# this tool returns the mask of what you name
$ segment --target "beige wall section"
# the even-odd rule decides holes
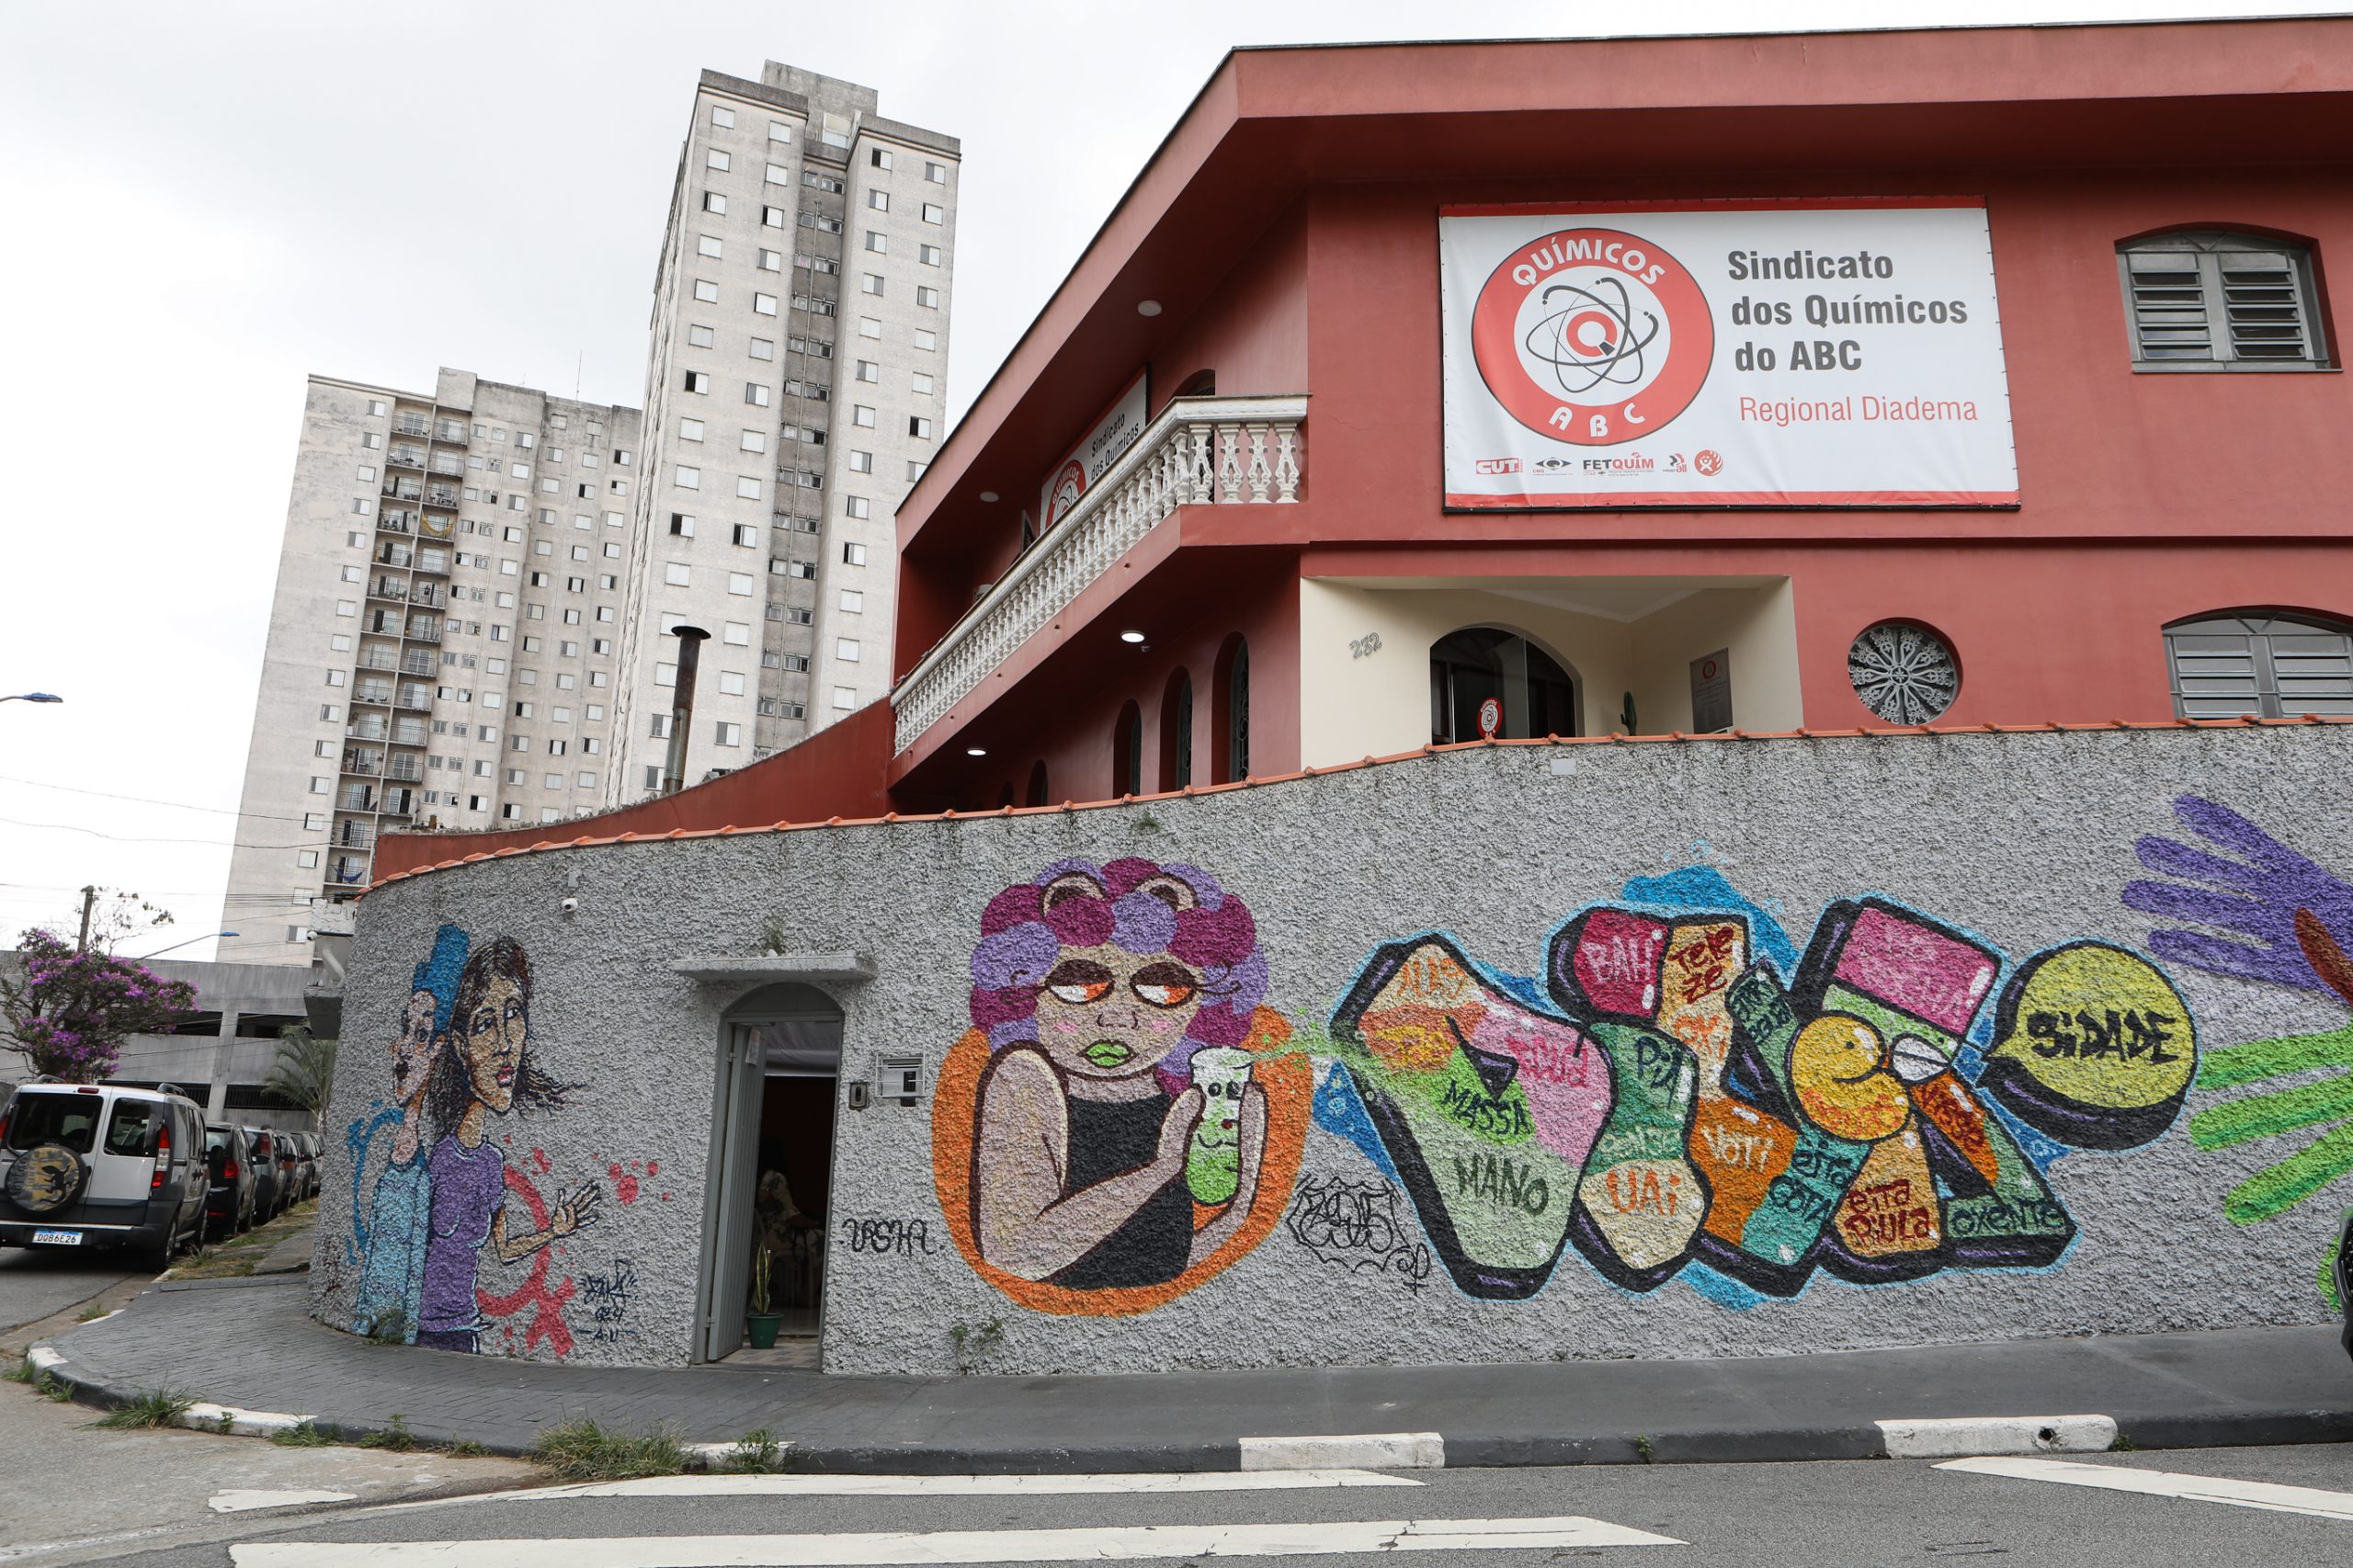
[[[1301,584],[1302,760],[1317,767],[1416,748],[1429,741],[1428,649],[1437,640],[1463,626],[1498,626],[1520,632],[1561,660],[1578,678],[1583,733],[1608,733],[1616,727],[1624,693],[1634,693],[1641,730],[1658,733],[1690,727],[1689,661],[1722,648],[1731,653],[1734,724],[1747,730],[1790,730],[1802,724],[1791,587],[1786,578],[1303,579]]]

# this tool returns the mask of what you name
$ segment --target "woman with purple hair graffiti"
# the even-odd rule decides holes
[[[486,1117],[561,1107],[573,1088],[549,1075],[529,1055],[530,963],[512,938],[501,937],[471,951],[458,982],[451,1015],[449,1045],[437,1058],[427,1095],[431,1120],[444,1133],[429,1155],[430,1213],[415,1343],[424,1346],[473,1352],[482,1328],[475,1287],[479,1254],[486,1243],[509,1265],[594,1221],[600,1191],[590,1182],[558,1200],[543,1230],[517,1236],[506,1228],[505,1155],[484,1138]]]
[[[979,1087],[972,1175],[973,1232],[983,1258],[1017,1278],[1084,1290],[1164,1284],[1214,1251],[1240,1227],[1255,1196],[1267,1134],[1266,1097],[1238,1058],[1268,978],[1248,909],[1199,869],[1127,858],[1107,864],[1065,859],[990,901],[972,960],[972,1017],[993,1053]],[[1195,1200],[1222,1210],[1196,1228]]]

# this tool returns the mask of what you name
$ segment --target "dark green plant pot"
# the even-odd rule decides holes
[[[752,1347],[764,1349],[775,1347],[783,1316],[781,1312],[748,1312],[746,1319],[747,1334]]]

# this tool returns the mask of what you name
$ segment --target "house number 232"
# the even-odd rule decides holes
[[[1349,645],[1352,658],[1361,658],[1379,652],[1383,644],[1379,632],[1371,632],[1361,638],[1351,640]]]

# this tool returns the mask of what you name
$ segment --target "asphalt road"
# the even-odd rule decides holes
[[[125,1266],[125,1253],[6,1247],[0,1249],[0,1334],[55,1313],[135,1275],[136,1271]]]
[[[1968,1556],[2081,1568],[2140,1568],[2174,1562],[2315,1563],[2353,1559],[2353,1446],[2104,1454],[2073,1461],[2115,1470],[2279,1483],[2335,1493],[2331,1517],[1938,1468],[1927,1461],[1398,1471],[1353,1483],[1242,1491],[1263,1477],[1185,1478],[1203,1491],[1045,1492],[1051,1478],[994,1480],[977,1495],[964,1478],[918,1479],[893,1494],[843,1494],[874,1478],[785,1475],[767,1483],[817,1489],[795,1494],[724,1495],[751,1478],[682,1478],[695,1492],[673,1495],[531,1497],[514,1494],[393,1510],[252,1517],[235,1539],[120,1558],[142,1568],[358,1564],[393,1568],[428,1557],[444,1568],[747,1563],[1010,1562],[1115,1559],[1197,1561],[1211,1554],[1298,1555],[1342,1568],[1413,1556],[1435,1568],[1546,1568],[1568,1559],[1864,1568]],[[915,1543],[871,1539],[876,1532],[972,1532]],[[1133,1526],[1176,1527],[1190,1533],[1142,1537],[1100,1533]],[[1404,1533],[1351,1529],[1363,1521],[1427,1521]],[[1202,1527],[1244,1526],[1213,1541]],[[1602,1523],[1590,1527],[1555,1522],[1563,1515]]]

